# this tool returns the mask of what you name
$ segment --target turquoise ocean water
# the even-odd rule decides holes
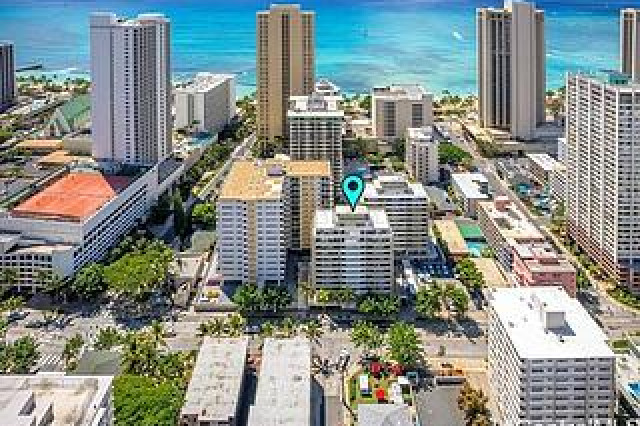
[[[475,8],[481,6],[501,6],[499,1],[447,0],[300,0],[303,7],[317,12],[317,75],[329,77],[347,92],[366,91],[373,85],[395,82],[420,82],[437,94],[445,89],[458,93],[475,92]],[[197,71],[228,72],[238,73],[239,93],[246,93],[255,89],[255,12],[269,6],[269,1],[247,0],[196,0],[122,1],[0,0],[0,38],[15,41],[18,65],[43,63],[49,72],[60,77],[86,75],[88,68],[88,14],[93,11],[113,11],[120,15],[130,15],[142,12],[162,12],[172,19],[172,67],[176,78],[184,78]],[[546,11],[547,79],[549,88],[561,85],[566,71],[618,67],[618,17],[620,7],[640,7],[640,1],[555,0],[536,3]]]

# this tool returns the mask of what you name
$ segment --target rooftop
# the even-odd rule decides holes
[[[484,280],[489,288],[506,287],[510,286],[509,282],[505,279],[493,258],[471,258],[471,260],[475,265],[484,278]]]
[[[349,206],[340,205],[331,210],[317,210],[315,214],[314,229],[354,228],[365,229],[365,228],[382,229],[386,229],[390,230],[390,227],[387,216],[384,210],[376,209],[370,209],[365,206],[357,206],[354,212]]]
[[[460,256],[468,255],[470,253],[466,242],[460,232],[459,228],[454,220],[435,220],[434,223],[442,238],[446,243],[450,253],[453,255]]]
[[[79,222],[84,221],[99,210],[132,182],[133,178],[128,176],[104,175],[98,172],[83,171],[68,173],[20,203],[11,210],[11,216],[47,220],[55,220]]]
[[[552,171],[554,167],[560,163],[548,154],[546,153],[528,153],[527,156],[529,160],[533,162],[543,169],[544,171],[548,172]]]
[[[424,186],[420,183],[410,183],[405,176],[399,175],[380,175],[371,183],[366,184],[363,193],[363,199],[378,198],[382,197],[386,198],[403,197],[422,198],[426,200],[427,196]]]
[[[421,100],[426,96],[430,95],[421,85],[415,84],[393,84],[388,86],[379,86],[373,88],[373,96],[377,98],[396,99]]]
[[[493,201],[487,201],[479,202],[477,207],[479,211],[484,211],[490,220],[500,233],[504,239],[520,242],[525,241],[539,241],[544,242],[546,240],[535,225],[528,220],[522,211],[519,210],[517,206],[505,197],[498,197]]]
[[[432,126],[424,126],[426,127],[412,128],[407,128],[407,139],[411,141],[432,142],[436,140],[433,137],[433,130]]]
[[[175,90],[176,93],[205,93],[226,82],[235,78],[234,75],[228,74],[217,74],[204,72],[196,73],[195,79],[182,87],[177,87]]]
[[[227,422],[235,418],[241,393],[248,345],[248,338],[216,338],[206,337],[201,346],[185,398],[185,402],[181,411],[182,416],[188,415],[197,417],[199,421],[220,422]]]
[[[286,176],[303,177],[331,177],[330,163],[326,161],[292,161],[288,157],[280,155],[273,159],[245,161],[235,161],[219,193],[219,200],[235,200],[280,199],[282,192],[282,187]]]
[[[106,414],[100,408],[107,392],[110,392],[112,376],[66,376],[62,373],[40,373],[35,375],[0,376],[0,416],[3,424],[17,426],[37,424],[45,424],[53,426],[58,426],[75,424],[82,425],[100,424],[100,419]],[[51,424],[47,420],[47,410],[52,412],[53,418]],[[31,405],[31,397],[35,405]]]
[[[32,139],[30,140],[25,140],[20,142],[15,146],[18,148],[30,150],[48,150],[52,151],[57,150],[62,146],[62,140],[58,139]]]
[[[70,122],[79,119],[88,118],[90,112],[91,104],[90,94],[82,94],[75,96],[58,108],[65,119]]]
[[[248,421],[248,426],[303,426],[311,424],[311,347],[307,338],[299,338],[281,339],[268,338],[264,340],[262,360],[254,405],[250,409]]]
[[[450,176],[456,185],[462,192],[464,197],[468,199],[489,199],[489,195],[481,189],[481,185],[488,185],[488,179],[481,173],[454,173]]]
[[[288,116],[320,116],[343,117],[345,112],[339,108],[342,100],[342,96],[328,96],[317,93],[306,96],[290,96]]]
[[[529,269],[534,272],[575,272],[575,269],[569,260],[562,255],[558,254],[552,246],[547,242],[538,242],[518,243],[512,242],[512,246],[514,251],[520,259],[522,259]]]
[[[576,299],[572,299],[561,287],[531,287],[529,288],[505,288],[492,290],[489,294],[489,304],[496,314],[498,319],[505,329],[519,357],[526,359],[606,358],[615,357],[606,342],[607,338],[605,334]]]
[[[314,87],[314,92],[326,95],[339,96],[340,92],[340,87],[335,84],[327,79],[322,78],[317,80]]]
[[[358,404],[358,410],[357,414],[358,422],[358,426],[413,426],[410,413],[406,405],[390,404],[374,404]]]

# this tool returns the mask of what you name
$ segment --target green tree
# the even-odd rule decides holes
[[[356,347],[361,348],[367,353],[375,353],[382,345],[384,341],[383,335],[380,331],[378,327],[371,323],[366,321],[356,321],[351,329],[350,338],[352,342]]]
[[[0,372],[7,374],[28,374],[35,365],[40,355],[38,349],[38,345],[34,338],[30,336],[24,336],[16,340],[12,343],[0,342]]]
[[[151,378],[125,374],[115,378],[113,382],[113,396],[116,426],[128,426],[132,425],[145,426],[173,426],[178,424],[178,416],[183,403],[183,392],[175,381],[169,381],[158,384]]]
[[[454,166],[462,165],[468,162],[472,159],[471,155],[466,151],[451,143],[447,142],[442,142],[438,144],[439,164],[448,164]]]
[[[65,344],[62,354],[65,365],[67,371],[73,371],[77,367],[78,359],[80,351],[84,344],[84,340],[80,334],[76,334],[68,340]]]
[[[279,329],[280,329],[280,333],[285,337],[291,337],[295,334],[296,330],[296,324],[294,320],[290,317],[286,317],[281,321]]]
[[[193,223],[201,226],[207,229],[215,229],[216,225],[216,212],[214,206],[210,203],[202,203],[204,204],[199,204],[193,207],[192,213],[191,215]]]
[[[457,315],[463,317],[466,313],[468,311],[470,298],[465,290],[461,288],[457,287],[451,291],[450,298],[451,302],[457,313]]]
[[[423,360],[423,350],[422,345],[413,326],[403,322],[396,322],[389,328],[387,339],[387,343],[390,357],[397,362],[406,366],[414,366]]]
[[[313,342],[318,340],[322,336],[323,332],[321,324],[316,320],[314,319],[307,322],[304,326],[303,331],[306,337]]]
[[[18,271],[14,268],[7,267],[0,269],[0,283],[6,286],[7,288],[12,286],[18,278]]]
[[[114,347],[120,345],[123,341],[123,337],[118,330],[110,326],[100,329],[96,337],[96,340],[94,344],[94,348],[98,350],[109,350]]]
[[[424,317],[432,318],[440,312],[441,308],[442,296],[438,287],[426,288],[422,287],[416,294],[415,309],[417,313]]]
[[[241,335],[244,333],[246,325],[246,319],[241,315],[237,313],[232,313],[234,314],[229,315],[226,324],[228,330],[229,336],[236,337]]]
[[[251,313],[260,310],[262,306],[262,297],[261,293],[255,284],[249,283],[250,284],[243,285],[237,288],[232,297],[233,303],[237,305],[239,310],[244,313]]]
[[[153,340],[148,333],[129,333],[125,339],[125,343],[123,348],[122,361],[122,366],[125,373],[130,374],[150,376],[154,376],[157,369],[159,354],[158,347],[154,344]]]
[[[222,336],[226,334],[226,324],[224,318],[213,318],[212,320],[205,322],[201,323],[198,328],[201,334],[208,336],[218,337]]]
[[[104,269],[103,265],[95,263],[91,263],[80,270],[73,279],[70,284],[70,289],[73,294],[84,300],[88,300],[105,291],[107,287],[104,281]]]
[[[260,325],[260,335],[263,337],[273,337],[275,333],[275,327],[273,323],[269,321],[266,321]]]

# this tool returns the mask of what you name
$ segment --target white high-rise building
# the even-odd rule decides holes
[[[532,287],[528,288],[502,288],[492,290],[489,295],[488,356],[488,382],[490,386],[490,395],[497,408],[497,424],[513,426],[538,425],[608,425],[613,416],[615,403],[614,370],[615,356],[606,342],[607,337],[577,300],[572,298],[560,287]]]
[[[425,256],[427,252],[427,243],[429,239],[429,202],[425,189],[421,183],[409,183],[406,177],[399,175],[378,176],[373,182],[366,184],[362,197],[362,203],[372,209],[381,209],[385,211],[393,234],[394,251],[397,257],[416,257]]]
[[[216,134],[229,124],[236,114],[236,101],[235,76],[223,74],[198,73],[193,81],[181,87],[176,88],[174,92],[174,101],[176,113],[174,127],[179,128],[189,128],[201,132]]]
[[[160,162],[171,154],[171,133],[170,98],[171,92],[170,69],[170,24],[168,19],[158,14],[142,14],[134,19],[122,19],[111,13],[93,13],[90,19],[91,89],[91,107],[93,155],[98,161],[117,162],[148,165]]]
[[[424,184],[439,182],[439,155],[438,151],[439,141],[433,136],[433,127],[407,128],[407,135],[405,151],[405,160],[407,169],[411,178]]]
[[[15,102],[16,93],[15,76],[15,60],[14,47],[12,43],[0,41],[0,113],[5,110]]]
[[[534,4],[518,1],[505,1],[504,8],[482,8],[477,10],[477,59],[478,103],[479,121],[481,126],[509,131],[512,137],[525,140],[534,139],[537,124],[545,121],[545,100],[546,82],[545,59],[544,12],[536,9]]]
[[[387,216],[383,210],[370,209],[364,206],[359,206],[353,211],[347,206],[338,206],[332,210],[316,210],[313,232],[311,254],[311,280],[314,288],[335,289],[346,286],[358,293],[372,292],[388,292],[392,290],[394,281],[394,263],[393,236]]]
[[[343,134],[344,112],[340,107],[342,97],[338,95],[334,96],[326,96],[315,92],[310,96],[291,96],[288,114],[289,136],[289,154],[293,160],[325,160],[331,162],[335,194],[339,194],[343,171]]]
[[[433,96],[421,86],[416,84],[395,84],[388,86],[374,87],[372,91],[372,123],[376,138],[386,141],[393,141],[406,137],[407,129],[433,125]]]
[[[591,258],[618,282],[636,293],[640,292],[640,230],[636,220],[640,214],[640,199],[637,195],[640,190],[640,117],[637,112],[640,107],[640,85],[631,83],[628,76],[614,72],[589,75],[568,75],[566,88],[566,143],[567,147],[566,170],[567,205],[566,210],[569,234]]]

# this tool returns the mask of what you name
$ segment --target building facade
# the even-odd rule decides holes
[[[373,182],[366,184],[362,197],[362,203],[373,210],[383,210],[386,214],[393,236],[394,250],[397,258],[407,257],[414,258],[426,256],[427,252],[427,244],[429,240],[429,201],[425,189],[421,183],[409,183],[405,176],[397,175],[390,176],[379,176]]]
[[[15,78],[15,55],[13,43],[0,41],[0,112],[4,111],[9,107],[14,104],[17,93]]]
[[[620,11],[620,71],[625,74],[631,77],[632,81],[637,83],[640,82],[640,9],[627,8]]]
[[[509,131],[513,138],[521,140],[534,140],[536,125],[545,121],[545,101],[546,81],[545,56],[544,11],[536,10],[533,4],[508,0],[503,8],[481,8],[476,11],[478,101],[479,123],[481,127],[494,128]]]
[[[256,68],[257,90],[257,133],[258,141],[274,140],[278,138],[287,139],[287,113],[290,96],[311,94],[314,88],[315,70],[315,12],[301,11],[299,5],[273,4],[268,11],[257,12]]]
[[[145,165],[151,165],[162,161],[171,154],[171,119],[170,100],[171,94],[170,67],[170,24],[168,19],[159,14],[143,14],[134,19],[121,19],[110,13],[92,13],[90,20],[91,109],[93,156],[98,161]]]
[[[548,154],[546,153],[528,153],[527,156],[528,162],[527,167],[537,182],[542,186],[550,184],[550,176],[554,168],[561,164]]]
[[[505,196],[501,196],[492,201],[482,201],[477,204],[477,211],[478,223],[484,234],[488,243],[495,253],[496,259],[505,270],[510,271],[513,265],[513,247],[520,244],[537,243],[543,243],[547,241],[534,224],[530,222],[521,210]]]
[[[338,95],[327,96],[315,92],[310,96],[291,96],[290,105],[287,115],[289,128],[289,155],[294,160],[321,160],[330,161],[334,186],[334,195],[340,194],[340,187],[343,175],[343,139],[344,111],[340,108],[342,97]]]
[[[567,199],[566,212],[569,234],[589,256],[595,260],[611,277],[634,292],[640,291],[640,231],[636,224],[640,211],[640,198],[633,195],[640,190],[640,116],[635,112],[640,106],[640,85],[630,83],[628,76],[612,72],[604,74],[584,75],[567,75],[567,103],[566,138],[568,155],[566,160],[567,174]]]
[[[488,179],[481,173],[473,173],[468,172],[464,173],[453,173],[451,176],[451,185],[456,196],[462,205],[465,215],[472,217],[477,217],[477,206],[478,202],[488,200],[491,198]]]
[[[405,157],[406,167],[411,178],[424,184],[434,183],[439,181],[439,156],[438,149],[439,143],[433,134],[433,127],[428,127],[412,128],[407,129],[407,135],[405,151]]]
[[[347,287],[358,293],[375,292],[388,292],[392,290],[394,282],[394,257],[393,234],[386,213],[382,210],[370,209],[364,206],[359,206],[353,211],[347,206],[338,206],[333,210],[320,210],[316,212],[313,233],[311,255],[311,278],[312,286],[317,289],[335,289]]]
[[[513,255],[513,259],[512,270],[520,286],[524,287],[547,286],[561,286],[572,297],[576,297],[577,290],[576,285],[576,270],[568,259],[562,255],[558,254],[550,243],[520,243],[512,245]]]
[[[606,342],[607,337],[576,299],[571,298],[559,287],[542,287],[538,288],[507,288],[495,289],[489,294],[488,355],[488,381],[490,388],[490,395],[497,408],[497,423],[503,425],[609,425],[614,414],[615,400],[614,370],[615,356]]]
[[[421,86],[416,84],[394,84],[396,85],[374,87],[372,91],[372,121],[375,138],[386,141],[395,141],[406,137],[408,129],[429,126],[433,125],[433,96]]]
[[[179,128],[188,128],[198,132],[216,134],[229,124],[236,114],[236,101],[235,76],[223,74],[198,73],[193,81],[174,90],[175,117],[174,127]]]
[[[281,283],[284,279],[287,249],[310,249],[314,215],[317,209],[332,208],[330,163],[326,161],[293,161],[285,156],[278,156],[274,159],[259,161],[236,161],[220,191],[217,203],[217,230],[218,236],[219,270],[226,280],[263,285],[270,283]]]

